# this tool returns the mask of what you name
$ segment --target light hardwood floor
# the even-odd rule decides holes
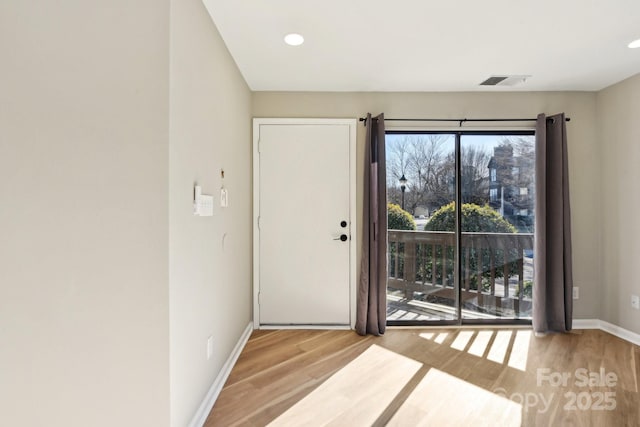
[[[362,337],[350,331],[290,330],[254,331],[206,421],[205,427],[218,426],[384,426],[640,426],[640,348],[597,329],[535,337],[529,329],[466,328],[462,329],[403,329],[389,328],[383,337]]]

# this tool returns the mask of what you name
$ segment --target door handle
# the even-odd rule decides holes
[[[345,234],[343,234],[338,237],[339,238],[335,238],[332,240],[339,240],[343,242],[347,241],[348,240],[348,236]]]

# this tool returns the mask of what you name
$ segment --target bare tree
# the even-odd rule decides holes
[[[512,166],[517,168],[517,173],[511,175],[507,180],[508,184],[517,187],[528,187],[532,185],[534,178],[535,156],[534,140],[530,137],[512,136],[507,136],[502,139],[501,146],[509,146],[513,151],[513,158],[517,159]]]
[[[533,138],[529,137],[515,136],[507,136],[502,139],[501,143],[507,145],[511,145],[514,150],[514,155],[518,157],[527,158],[532,160],[535,159],[535,151],[534,142]]]
[[[434,190],[433,180],[439,175],[439,171],[445,158],[444,149],[447,142],[447,136],[439,134],[407,134],[395,138],[389,145],[387,153],[387,181],[389,201],[400,204],[401,194],[398,184],[400,177],[404,175],[407,181],[405,196],[405,209],[414,215],[417,207],[428,207],[429,193]]]
[[[401,204],[401,191],[398,185],[399,178],[407,173],[407,164],[409,140],[406,136],[399,138],[394,138],[393,142],[387,142],[386,165],[387,196],[390,203]]]
[[[486,150],[476,146],[470,146],[468,147],[463,147],[461,154],[462,165],[461,172],[462,199],[464,203],[473,203],[481,206],[485,204],[489,201],[489,174],[488,165],[491,158],[490,153]]]
[[[386,164],[387,170],[387,186],[390,188],[396,185],[400,177],[407,172],[408,153],[409,143],[408,135],[405,135],[400,138],[394,138],[393,142],[387,142]]]
[[[455,199],[455,159],[452,135],[442,134],[407,134],[394,137],[388,145],[387,156],[387,181],[389,202],[401,204],[402,195],[398,182],[403,174],[407,180],[405,196],[405,209],[414,215],[419,207],[432,212]],[[464,202],[483,205],[489,201],[489,175],[488,166],[491,156],[489,150],[473,145],[463,147],[461,155],[462,159],[461,178]]]

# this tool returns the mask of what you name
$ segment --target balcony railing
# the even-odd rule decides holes
[[[523,233],[462,233],[461,260],[462,264],[460,281],[461,291],[461,303],[464,309],[500,317],[530,317],[531,307],[531,294],[533,283],[533,234]],[[389,252],[389,270],[388,287],[390,292],[400,293],[408,300],[421,300],[450,306],[454,305],[455,298],[454,285],[454,262],[455,234],[451,232],[411,231],[388,230]]]

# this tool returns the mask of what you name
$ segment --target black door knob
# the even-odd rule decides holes
[[[347,226],[347,221],[343,221],[345,220],[341,221],[340,225],[342,226],[340,227],[346,228]]]
[[[340,239],[342,242],[347,241],[348,237],[346,234],[342,234],[340,237]]]

